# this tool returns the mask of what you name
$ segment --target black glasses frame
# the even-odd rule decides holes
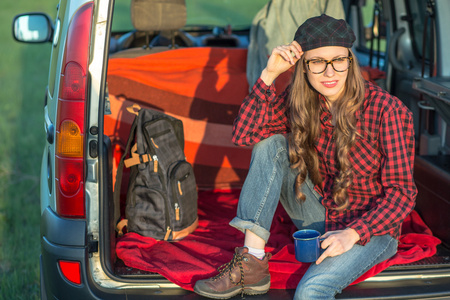
[[[326,64],[324,70],[320,72],[312,72],[310,68],[309,63],[312,61],[317,61],[318,59],[313,59],[305,61],[305,63],[307,66],[309,71],[314,74],[320,74],[326,71],[327,68],[330,63],[335,72],[344,72],[348,70],[352,63],[352,56],[347,56],[349,57],[341,57],[330,60],[325,60],[319,59],[320,60],[325,62]],[[347,69],[343,70],[336,70],[336,68],[334,66],[333,62],[339,59],[343,59],[341,58],[345,58],[349,60],[349,64]]]

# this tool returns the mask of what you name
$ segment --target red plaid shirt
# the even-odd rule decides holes
[[[348,189],[349,205],[344,211],[334,210],[336,206],[332,198],[332,191],[334,180],[339,172],[336,157],[336,147],[333,137],[334,128],[331,123],[332,116],[327,107],[324,98],[321,97],[322,112],[321,117],[321,133],[314,143],[320,163],[319,171],[323,179],[322,188],[316,187],[323,197],[322,203],[326,209],[326,231],[354,228],[360,236],[359,244],[363,245],[370,241],[371,236],[389,234],[398,240],[400,235],[401,223],[414,207],[417,190],[413,179],[414,149],[414,136],[412,115],[399,99],[389,94],[373,84],[366,82],[365,99],[361,109],[356,113],[358,136],[349,156],[354,171],[353,182]],[[238,145],[252,145],[274,134],[284,134],[289,132],[288,90],[277,96],[274,85],[268,86],[259,78],[251,92],[244,100],[233,126],[233,142]]]

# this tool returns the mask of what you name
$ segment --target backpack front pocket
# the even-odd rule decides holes
[[[128,220],[128,231],[138,233],[145,236],[150,236],[159,239],[163,239],[166,231],[166,200],[162,193],[159,190],[150,188],[143,186],[135,186],[130,194],[131,196],[126,207],[126,217]]]
[[[175,221],[173,225],[175,231],[192,224],[197,219],[197,199],[198,195],[197,191],[195,178],[191,164],[186,161],[180,161],[172,170],[170,174],[170,183],[171,201],[173,216]]]

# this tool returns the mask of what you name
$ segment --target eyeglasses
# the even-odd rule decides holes
[[[330,63],[332,67],[336,72],[343,72],[347,70],[350,66],[352,61],[352,57],[339,57],[331,60],[315,59],[305,61],[309,71],[314,74],[320,74],[324,72],[327,68]]]

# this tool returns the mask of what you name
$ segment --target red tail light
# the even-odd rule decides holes
[[[62,77],[63,81],[63,86],[62,95],[59,96],[63,99],[70,100],[76,100],[84,98],[85,88],[85,80],[86,76],[82,67],[75,62],[69,62],[65,67],[64,76]]]
[[[87,92],[87,88],[90,38],[92,23],[93,2],[88,2],[82,6],[74,16],[69,26],[67,37],[60,81],[56,128],[56,142],[55,173],[56,184],[55,188],[57,213],[61,216],[71,218],[85,218],[84,171],[85,107]]]

